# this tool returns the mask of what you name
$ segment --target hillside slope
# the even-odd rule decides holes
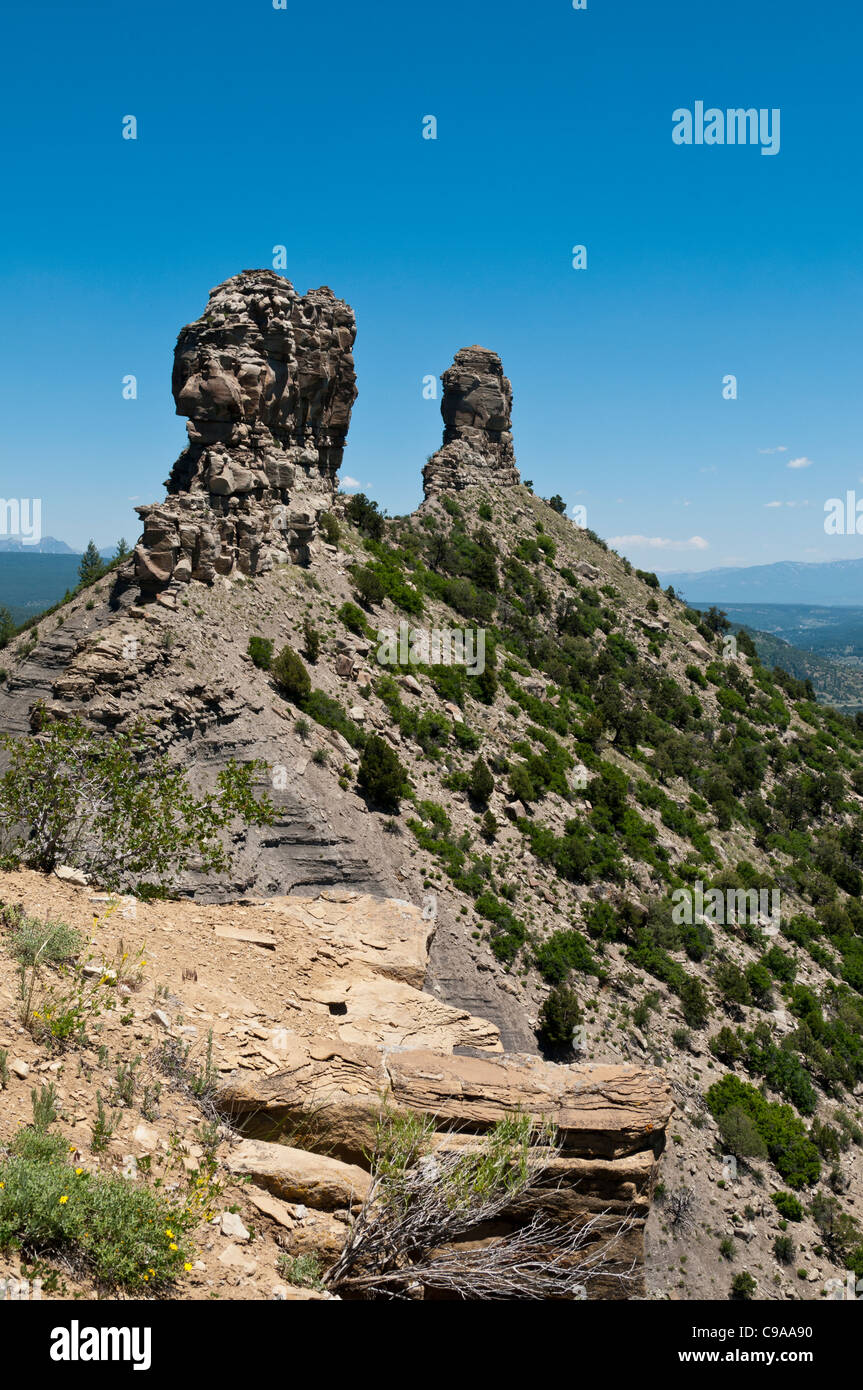
[[[863,734],[855,721],[809,701],[803,683],[763,668],[745,634],[735,643],[523,486],[515,469],[509,422],[510,389],[495,355],[470,347],[444,376],[444,446],[425,466],[426,499],[414,515],[384,522],[372,504],[336,495],[279,559],[277,543],[242,551],[236,506],[203,580],[194,577],[208,516],[206,463],[196,457],[195,527],[178,540],[185,497],[159,518],[157,563],[145,535],[136,559],[73,600],[12,655],[0,699],[0,727],[21,733],[79,712],[98,729],[125,731],[143,717],[155,725],[157,742],[208,787],[229,756],[268,763],[276,825],[237,833],[232,874],[188,876],[180,890],[205,902],[313,891],[336,883],[429,905],[438,918],[427,983],[444,1001],[496,1023],[506,1048],[598,1062],[654,1062],[668,1073],[677,1106],[658,1204],[648,1227],[647,1287],[654,1297],[728,1297],[733,1275],[751,1274],[757,1298],[821,1297],[826,1282],[863,1263],[860,1101],[863,1090]],[[396,753],[411,786],[383,808],[356,781],[363,751],[376,736]],[[416,638],[413,661],[389,636],[465,630],[485,641],[483,670],[442,662]],[[300,652],[313,689],[291,696],[247,651],[254,636]]]

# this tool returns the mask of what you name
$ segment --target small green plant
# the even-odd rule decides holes
[[[483,806],[487,804],[495,788],[494,778],[486,762],[482,757],[478,757],[472,766],[469,776],[467,787],[468,792],[471,798]]]
[[[731,1285],[731,1298],[735,1300],[749,1301],[753,1298],[757,1287],[756,1279],[747,1271],[743,1271],[733,1277]]]
[[[0,1158],[0,1250],[14,1249],[30,1259],[56,1255],[91,1273],[99,1286],[143,1295],[170,1286],[188,1268],[190,1251],[185,1236],[199,1219],[199,1212],[127,1179],[93,1174],[69,1164],[67,1143],[61,1135],[36,1125],[18,1130],[6,1157]]]
[[[727,1261],[733,1261],[736,1251],[735,1243],[731,1237],[725,1237],[720,1240],[719,1249],[720,1256]]]
[[[323,538],[326,543],[334,546],[338,546],[340,537],[340,528],[337,519],[331,512],[323,511],[318,518],[318,524],[319,530]]]
[[[794,1243],[791,1237],[786,1235],[779,1235],[774,1238],[773,1248],[776,1259],[782,1264],[789,1265],[793,1262],[795,1251]]]
[[[273,678],[280,692],[287,698],[297,704],[311,692],[311,681],[308,671],[296,651],[286,644],[272,661],[271,671]]]
[[[257,669],[270,670],[272,664],[273,650],[273,640],[256,635],[250,638],[248,644],[248,654]]]
[[[337,615],[348,630],[359,636],[367,635],[368,626],[365,616],[360,608],[352,602],[345,602],[340,607]]]
[[[321,647],[321,634],[310,619],[306,617],[303,622],[303,627],[305,651],[309,661],[313,664],[317,662]]]
[[[119,1118],[119,1110],[112,1113],[107,1112],[100,1090],[96,1092],[97,1115],[92,1127],[92,1133],[91,1146],[94,1152],[101,1152],[106,1149],[116,1128]]]
[[[130,1108],[134,1101],[136,1090],[136,1074],[141,1062],[141,1056],[127,1061],[120,1060],[117,1064],[115,1073],[113,1097],[120,1106]]]
[[[29,967],[72,961],[83,949],[84,939],[80,932],[61,921],[42,920],[26,915],[20,907],[4,907],[0,911],[0,923],[9,930],[9,948],[17,964]]]
[[[33,1117],[33,1128],[38,1131],[46,1131],[58,1118],[56,1086],[52,1083],[31,1090],[31,1102]]]
[[[323,1278],[323,1271],[319,1260],[314,1254],[307,1254],[296,1256],[290,1256],[284,1253],[278,1257],[277,1268],[287,1282],[296,1287],[311,1288],[319,1290],[324,1289]]]
[[[784,1219],[789,1221],[798,1222],[802,1220],[804,1215],[804,1210],[800,1201],[793,1193],[783,1191],[772,1194],[771,1199],[777,1210]]]

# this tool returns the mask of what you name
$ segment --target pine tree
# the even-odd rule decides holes
[[[487,803],[495,787],[494,778],[486,762],[482,757],[478,757],[472,767],[468,783],[468,791],[471,798],[483,805]]]
[[[88,543],[87,547],[81,558],[78,570],[80,584],[87,587],[104,574],[105,566],[92,538]]]
[[[4,605],[0,605],[0,648],[5,647],[15,634],[16,630],[16,624],[9,609]]]

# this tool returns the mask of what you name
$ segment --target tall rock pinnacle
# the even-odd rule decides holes
[[[181,330],[175,352],[172,386],[177,413],[188,417],[188,445],[171,470],[164,504],[138,508],[145,531],[135,553],[136,575],[144,592],[194,578],[210,583],[217,573],[259,573],[281,562],[306,560],[319,513],[331,504],[357,389],[352,352],[356,329],[353,311],[326,286],[300,297],[289,281],[269,270],[247,270],[212,289],[204,315]]]
[[[515,462],[511,429],[512,387],[504,375],[500,356],[489,350],[475,345],[460,349],[456,354],[452,366],[444,372],[441,411],[444,422],[443,445],[429,460],[423,471],[424,491],[426,497],[450,490],[457,490],[484,483],[508,486],[521,482]]]

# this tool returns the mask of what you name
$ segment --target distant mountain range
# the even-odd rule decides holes
[[[56,538],[49,536],[42,537],[37,543],[29,544],[20,536],[0,537],[0,553],[51,554],[74,554],[78,553],[66,543]]]
[[[730,567],[694,572],[664,572],[657,574],[664,588],[671,584],[690,604],[792,604],[842,606],[860,606],[863,602],[863,559],[849,559],[823,563],[788,561],[765,565],[734,568]]]

